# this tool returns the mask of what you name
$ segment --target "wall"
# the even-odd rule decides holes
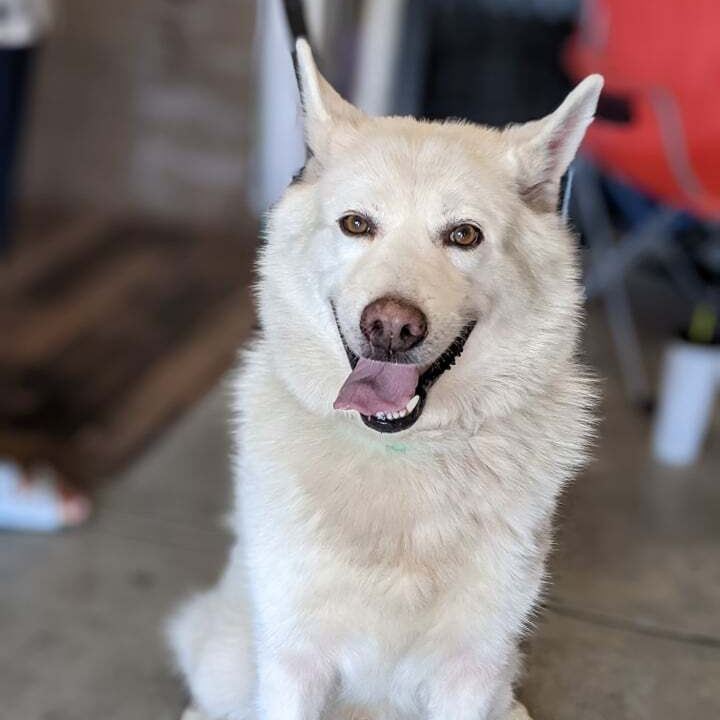
[[[50,203],[124,214],[141,214],[215,225],[234,225],[241,219],[252,116],[250,89],[254,2],[249,0],[65,0],[57,3],[57,22],[39,57],[22,169],[22,204]]]

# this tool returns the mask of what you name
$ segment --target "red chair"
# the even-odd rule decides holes
[[[602,169],[626,179],[632,184],[670,205],[693,211],[702,217],[720,219],[720,3],[716,0],[594,0],[586,4],[579,30],[568,48],[567,61],[572,73],[579,78],[593,72],[601,72],[605,78],[606,98],[624,104],[630,113],[626,123],[603,122],[601,109],[599,120],[589,128],[585,148]]]
[[[706,284],[674,237],[679,217],[688,212],[715,229],[714,241],[720,244],[720,233],[715,226],[720,216],[720,1],[716,0],[594,0],[586,2],[580,26],[566,52],[567,67],[577,79],[594,72],[603,73],[606,83],[597,118],[587,133],[584,148],[591,161],[578,163],[575,204],[591,255],[586,281],[587,294],[603,296],[626,388],[634,401],[646,402],[650,395],[640,347],[625,286],[625,275],[636,263],[650,255],[661,261],[672,280],[694,307],[703,311],[703,327],[712,327],[706,341],[717,335],[717,319],[720,315],[720,293]],[[720,387],[720,346],[688,342],[675,344],[668,353],[654,440],[655,458],[672,463],[682,464],[694,461],[711,418],[712,399]],[[598,169],[606,175],[622,180],[658,201],[657,209],[621,237],[613,226],[600,185]]]

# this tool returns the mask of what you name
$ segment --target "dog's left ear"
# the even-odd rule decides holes
[[[317,68],[309,45],[303,37],[296,41],[297,70],[304,113],[306,142],[313,155],[322,160],[330,148],[333,137],[356,128],[366,117],[361,111],[341,97],[320,73]]]
[[[557,206],[560,181],[577,152],[586,130],[593,119],[604,82],[602,75],[595,74],[586,78],[572,90],[556,111],[542,119],[507,128],[503,133],[509,142],[509,154],[520,189],[520,193],[529,205],[543,211],[553,211]]]

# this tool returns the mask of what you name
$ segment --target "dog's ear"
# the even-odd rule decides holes
[[[306,143],[315,157],[322,158],[329,148],[332,136],[342,129],[349,130],[358,126],[366,117],[362,112],[339,95],[318,71],[309,45],[304,38],[299,38],[296,43],[297,71],[304,114]]]
[[[604,81],[601,75],[595,74],[586,78],[572,90],[557,110],[542,119],[507,128],[504,133],[510,144],[509,154],[520,189],[521,194],[530,205],[540,210],[549,211],[557,207],[560,181],[577,152],[586,130],[593,119]]]

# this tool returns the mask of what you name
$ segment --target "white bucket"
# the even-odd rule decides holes
[[[678,466],[692,464],[698,459],[705,436],[712,419],[713,408],[720,385],[720,346],[703,345],[677,341],[668,347],[665,354],[660,396],[653,434],[652,449],[654,458],[664,464]]]

